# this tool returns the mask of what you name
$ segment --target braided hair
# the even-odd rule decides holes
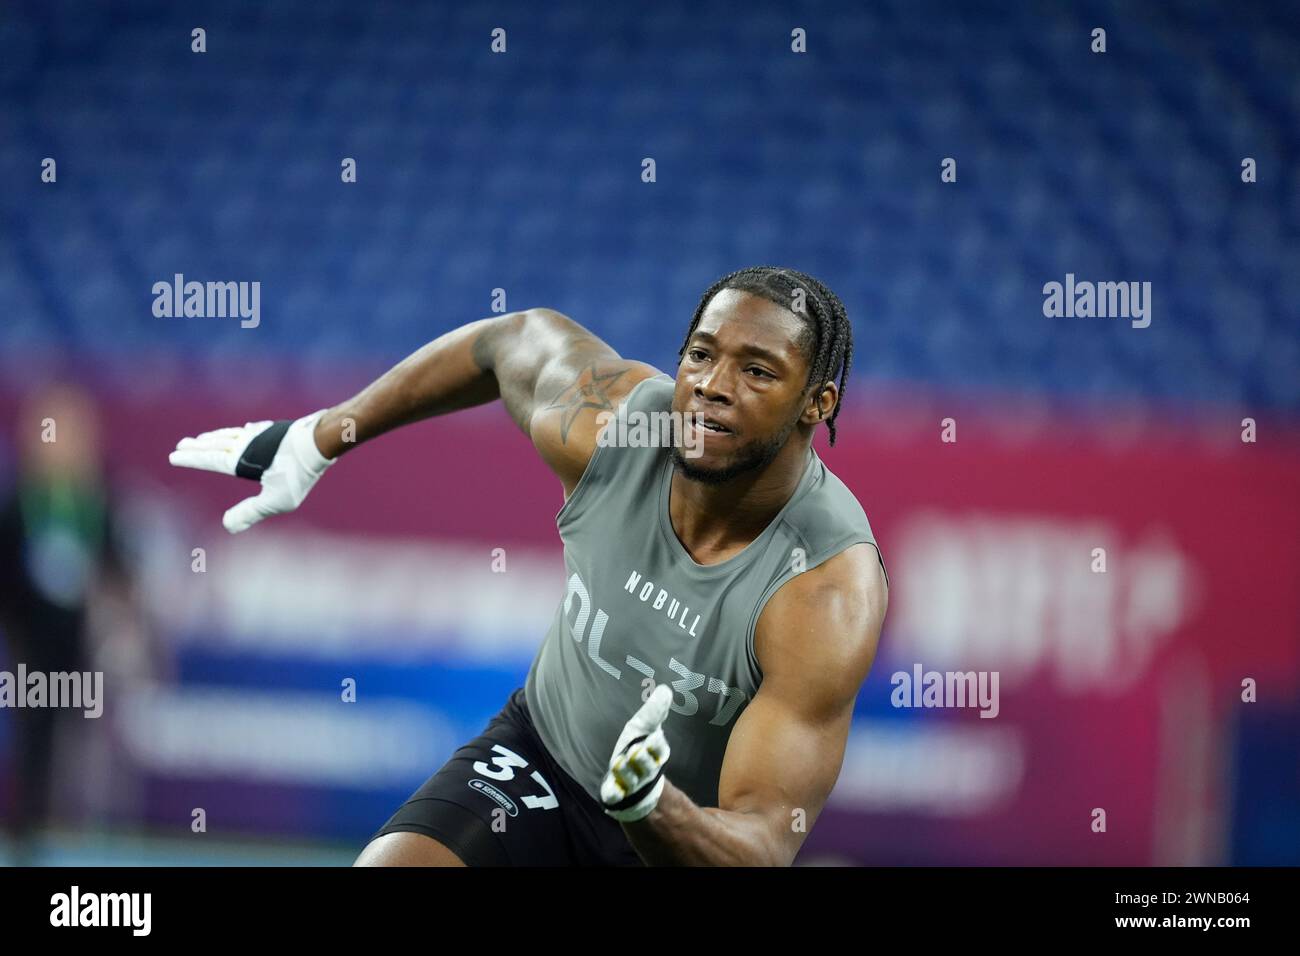
[[[680,361],[707,305],[718,292],[724,289],[732,289],[757,295],[800,316],[806,324],[796,344],[809,359],[810,369],[806,386],[820,385],[839,374],[839,400],[827,423],[830,446],[836,442],[835,420],[839,413],[852,360],[852,328],[842,301],[820,281],[802,272],[771,266],[759,266],[741,269],[724,276],[707,289],[700,300],[678,356]]]

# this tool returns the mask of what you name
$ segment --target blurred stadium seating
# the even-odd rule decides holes
[[[506,288],[510,308],[544,304],[571,313],[628,354],[670,366],[694,300],[713,278],[743,264],[773,261],[806,268],[838,291],[858,323],[860,378],[1030,392],[1226,403],[1300,411],[1300,198],[1291,169],[1300,149],[1300,88],[1294,81],[1300,21],[1287,3],[1046,4],[812,3],[793,15],[777,3],[616,5],[314,3],[306,7],[257,3],[92,5],[45,1],[12,3],[0,25],[0,164],[8,184],[0,196],[0,350],[16,362],[36,350],[73,350],[129,363],[138,352],[218,352],[222,363],[273,351],[288,362],[403,354],[427,334],[488,311],[492,288]],[[1041,322],[1041,285],[1064,276],[1152,281],[1155,322],[1142,335],[1098,335],[1088,322]],[[254,333],[152,317],[147,289],[179,271],[194,279],[260,279],[266,323]],[[39,184],[33,163],[48,154],[61,162],[57,190]],[[808,29],[810,56],[788,53],[792,26]],[[492,27],[508,28],[508,54],[486,54]],[[1089,53],[1088,32],[1109,25],[1109,53]],[[341,157],[358,159],[359,182],[340,189]],[[208,29],[208,54],[189,52],[190,27]],[[939,183],[939,161],[958,159],[958,184]],[[1242,157],[1258,160],[1259,183],[1240,182]],[[657,183],[640,182],[642,158],[657,160]]]

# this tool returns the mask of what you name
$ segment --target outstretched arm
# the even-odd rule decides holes
[[[344,420],[354,420],[357,444],[404,424],[501,398],[512,419],[532,439],[542,457],[562,481],[567,496],[581,476],[595,448],[599,411],[613,410],[637,382],[660,373],[646,363],[624,360],[608,344],[568,317],[551,309],[533,309],[469,323],[429,342],[350,400],[328,410],[315,425],[316,444],[326,458],[336,458],[351,446],[342,440]]]
[[[578,482],[596,446],[600,412],[613,410],[639,381],[660,373],[652,366],[622,359],[610,346],[569,318],[551,309],[532,309],[468,323],[429,342],[347,401],[296,420],[251,422],[182,439],[169,457],[172,464],[247,477],[262,483],[262,492],[228,510],[222,522],[233,534],[266,517],[295,509],[329,466],[350,448],[404,424],[501,399],[513,420],[529,435],[544,460],[560,478],[567,498]]]

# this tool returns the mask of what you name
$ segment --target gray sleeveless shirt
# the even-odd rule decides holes
[[[700,806],[718,806],[719,776],[730,732],[762,681],[753,643],[756,623],[767,601],[785,582],[860,541],[876,545],[868,520],[857,499],[812,450],[796,491],[776,517],[743,551],[718,564],[698,565],[677,538],[668,515],[671,449],[666,447],[620,447],[598,444],[579,482],[555,518],[564,547],[566,591],[525,682],[526,701],[539,735],[556,762],[599,802],[599,786],[619,733],[654,685],[667,682],[675,693],[664,729],[672,751],[664,774]],[[662,374],[640,382],[631,391],[620,413],[671,411],[674,380]]]

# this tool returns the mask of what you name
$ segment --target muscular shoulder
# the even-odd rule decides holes
[[[811,709],[835,710],[852,701],[865,680],[874,659],[888,603],[888,588],[875,545],[859,542],[821,564],[790,579],[768,600],[755,629],[754,650],[763,674],[763,688],[797,696]]]
[[[535,398],[528,421],[528,432],[543,459],[561,479],[567,497],[578,482],[595,450],[597,436],[609,413],[614,412],[641,381],[665,374],[647,363],[622,358],[613,348],[571,319],[547,309],[544,322],[534,323],[535,346],[546,350],[548,358],[540,367],[534,386]]]
[[[593,444],[601,424],[607,419],[601,413],[614,411],[641,382],[661,375],[658,369],[638,361],[592,356],[566,370],[566,380],[548,383],[556,390],[543,396],[533,415],[532,428],[553,431],[562,444],[583,442],[590,437]]]

